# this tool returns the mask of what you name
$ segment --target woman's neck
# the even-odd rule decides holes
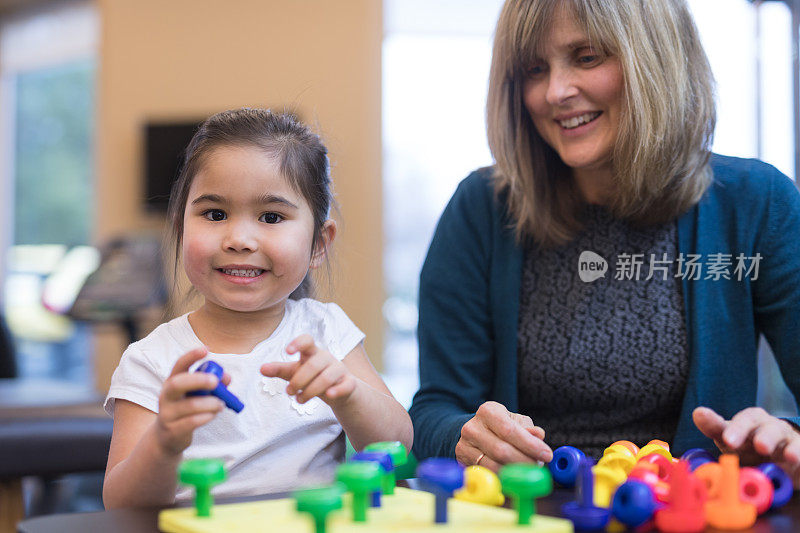
[[[231,353],[242,354],[249,353],[257,344],[270,336],[280,324],[285,312],[285,303],[262,310],[253,312],[238,312],[220,306],[206,300],[200,308],[188,315],[189,323],[200,341],[213,353]]]
[[[584,200],[587,204],[607,206],[611,201],[614,189],[613,182],[613,176],[611,168],[602,168],[598,169],[573,169],[573,176],[576,185]]]

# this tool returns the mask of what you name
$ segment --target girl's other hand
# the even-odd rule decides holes
[[[744,465],[766,462],[775,462],[789,474],[793,481],[795,488],[800,488],[800,432],[788,422],[771,415],[761,408],[753,407],[742,410],[733,416],[731,420],[726,420],[710,408],[698,407],[693,412],[693,421],[701,432],[713,440],[722,453],[736,453]]]
[[[318,347],[311,336],[305,334],[298,337],[288,344],[285,351],[289,354],[300,352],[300,358],[297,362],[281,363],[267,363],[261,366],[261,372],[264,376],[281,378],[289,382],[286,389],[287,394],[296,396],[296,401],[302,404],[314,397],[318,397],[330,405],[347,400],[352,394],[356,386],[356,379],[344,364],[327,351]]]
[[[462,426],[461,437],[455,447],[456,459],[464,466],[479,464],[496,472],[505,464],[514,463],[528,463],[538,461],[549,462],[552,458],[552,449],[543,441],[545,434],[544,429],[535,425],[530,417],[510,412],[501,404],[491,401],[481,404],[474,417]]]
[[[193,431],[197,428],[208,423],[225,407],[224,402],[214,396],[185,396],[188,392],[199,390],[213,390],[218,384],[217,376],[203,372],[189,372],[189,368],[208,354],[206,348],[197,348],[188,352],[178,359],[163,386],[159,398],[159,410],[156,423],[156,434],[159,445],[167,454],[180,454],[191,444]],[[224,373],[223,381],[226,385],[230,383],[230,376]]]

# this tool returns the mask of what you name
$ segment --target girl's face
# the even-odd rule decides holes
[[[215,306],[239,312],[270,310],[282,311],[285,300],[302,281],[310,267],[317,267],[321,257],[316,256],[312,265],[313,215],[305,199],[293,189],[282,175],[274,158],[258,148],[243,146],[221,146],[209,153],[191,185],[184,213],[184,230],[182,246],[184,267],[191,283],[205,297],[207,306]]]
[[[566,165],[572,168],[577,176],[591,176],[600,172],[610,176],[612,155],[618,132],[623,104],[623,76],[619,60],[615,57],[609,57],[592,48],[588,37],[576,23],[568,8],[562,8],[557,11],[548,36],[544,40],[543,56],[533,61],[523,87],[523,100],[536,129],[546,143],[554,149]]]

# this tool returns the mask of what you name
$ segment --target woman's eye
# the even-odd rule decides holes
[[[586,54],[578,57],[578,63],[585,65],[592,65],[598,63],[600,60],[600,55],[594,54]]]
[[[225,212],[221,210],[215,209],[204,211],[203,216],[207,219],[213,221],[220,221],[225,220],[226,216]]]
[[[262,214],[259,220],[266,223],[270,224],[274,224],[280,222],[283,218],[279,214],[271,212]]]
[[[539,75],[543,73],[545,68],[541,65],[533,65],[528,68],[527,73],[529,77],[534,77]]]

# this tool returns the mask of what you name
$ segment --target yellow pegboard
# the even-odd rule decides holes
[[[573,533],[573,525],[569,520],[539,515],[532,516],[531,525],[521,526],[517,524],[517,513],[513,510],[451,499],[448,503],[448,524],[434,524],[434,496],[430,493],[397,487],[394,495],[383,495],[381,508],[369,508],[367,512],[367,522],[357,523],[352,521],[349,495],[345,495],[343,509],[330,513],[327,525],[327,533],[386,533],[390,532],[441,533],[455,532],[464,533],[505,533],[525,531],[540,533]],[[295,509],[295,500],[285,499],[213,506],[211,517],[198,518],[194,508],[185,508],[164,510],[159,515],[159,529],[166,533],[238,533],[268,531],[272,533],[314,533],[313,521],[309,515],[298,513]]]

